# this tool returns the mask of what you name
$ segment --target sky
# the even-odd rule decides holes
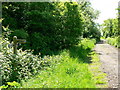
[[[117,12],[119,11],[115,10],[118,6],[118,3],[120,0],[90,0],[91,3],[93,8],[96,10],[99,10],[101,12],[97,20],[95,21],[98,23],[102,24],[104,20],[111,18],[116,18],[117,16]]]

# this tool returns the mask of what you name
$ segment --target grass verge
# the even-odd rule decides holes
[[[23,82],[22,87],[25,88],[95,88],[96,86],[95,87],[95,82],[92,78],[92,74],[91,73],[88,69],[88,64],[86,63],[79,62],[78,64],[78,58],[71,58],[68,51],[64,51],[59,55],[61,55],[62,59],[61,57],[61,62],[48,68],[47,68],[39,73],[39,75],[37,75],[37,76],[33,78],[28,80],[27,82]]]
[[[98,70],[97,72],[98,68],[99,60],[97,56],[94,52],[91,52],[91,51],[94,46],[95,40],[93,40],[85,39],[81,41],[80,44],[70,48],[69,50],[63,50],[59,55],[49,56],[47,57],[46,55],[46,59],[50,59],[50,63],[49,66],[40,71],[39,74],[26,81],[22,81],[22,85],[18,87],[25,88],[98,88],[97,84],[102,84],[107,83],[103,81],[104,75],[104,74],[97,75],[95,74],[99,72]],[[44,58],[45,60],[45,57]]]

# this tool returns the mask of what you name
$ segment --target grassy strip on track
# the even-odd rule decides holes
[[[91,59],[92,63],[90,64],[89,65],[89,69],[91,72],[93,76],[93,78],[95,81],[96,87],[99,88],[107,88],[108,87],[107,78],[106,79],[107,74],[102,72],[100,66],[101,68],[100,58],[99,60],[99,56],[96,52],[92,51],[94,52],[91,52]]]

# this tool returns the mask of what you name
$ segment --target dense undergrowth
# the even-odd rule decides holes
[[[96,57],[95,53],[91,52],[93,47],[94,47],[95,40],[85,39],[84,39],[77,45],[72,47],[68,50],[64,50],[62,51],[57,55],[47,56],[43,56],[45,57],[41,58],[37,56],[32,56],[32,54],[31,53],[29,58],[27,55],[29,54],[27,51],[17,52],[22,54],[20,55],[18,54],[18,58],[22,57],[22,58],[20,59],[17,59],[16,60],[19,64],[23,63],[23,67],[19,65],[16,67],[17,69],[14,69],[13,70],[13,71],[17,70],[20,73],[18,74],[13,74],[19,77],[15,79],[15,81],[21,80],[19,81],[22,81],[18,83],[16,82],[8,81],[11,79],[6,79],[8,80],[6,84],[8,85],[4,86],[1,87],[7,87],[12,86],[10,87],[33,88],[95,88],[97,87],[96,84],[103,84],[106,82],[101,80],[104,76],[103,74],[95,76],[89,67],[89,64],[90,66],[91,62],[94,62],[98,61],[98,58],[94,58],[93,61],[90,60],[90,56],[92,55]],[[10,75],[11,75],[11,72],[5,74],[5,70],[7,70],[7,68],[5,68],[4,67],[3,72],[4,70],[3,77],[9,74]],[[34,63],[33,64],[29,64],[30,60],[31,60],[30,58],[31,57],[32,59],[36,58],[30,63]],[[24,78],[25,77],[29,77],[25,79],[22,78],[21,79],[19,75],[23,75]],[[18,69],[17,67],[19,66],[21,70],[18,70]],[[8,76],[10,77],[8,78],[13,78],[13,76]],[[23,54],[21,53],[24,53],[25,56],[21,56]],[[28,73],[31,73],[31,75],[30,77]],[[8,63],[9,67],[11,64]],[[26,57],[28,58],[23,58],[23,57]],[[25,74],[27,75],[24,76],[24,73]],[[4,57],[6,58],[5,54]],[[20,71],[23,70],[24,72]],[[9,59],[10,60],[8,57],[7,60]],[[31,68],[28,67],[31,66]],[[12,68],[10,69],[11,71],[12,69]],[[21,59],[22,61],[21,63]],[[32,72],[31,71],[32,69]]]

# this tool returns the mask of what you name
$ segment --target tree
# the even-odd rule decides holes
[[[81,2],[51,2],[53,3],[47,2],[27,2],[19,3],[13,2],[3,3],[3,18],[5,18],[3,22],[3,26],[5,26],[9,25],[9,28],[12,32],[9,36],[11,40],[13,36],[16,35],[20,38],[24,38],[27,39],[27,43],[23,46],[23,49],[33,49],[35,54],[39,53],[40,52],[43,54],[49,54],[52,52],[50,51],[55,51],[70,47],[77,44],[79,40],[82,36],[88,38],[86,37],[93,38],[100,38],[95,34],[98,34],[99,35],[97,26],[94,21],[96,18],[98,14],[91,6],[89,1],[85,1]]]
[[[108,37],[113,37],[118,36],[118,19],[117,18],[115,19],[109,19],[105,20],[103,24],[102,25],[103,29],[102,27],[103,35],[103,36],[107,38]]]

